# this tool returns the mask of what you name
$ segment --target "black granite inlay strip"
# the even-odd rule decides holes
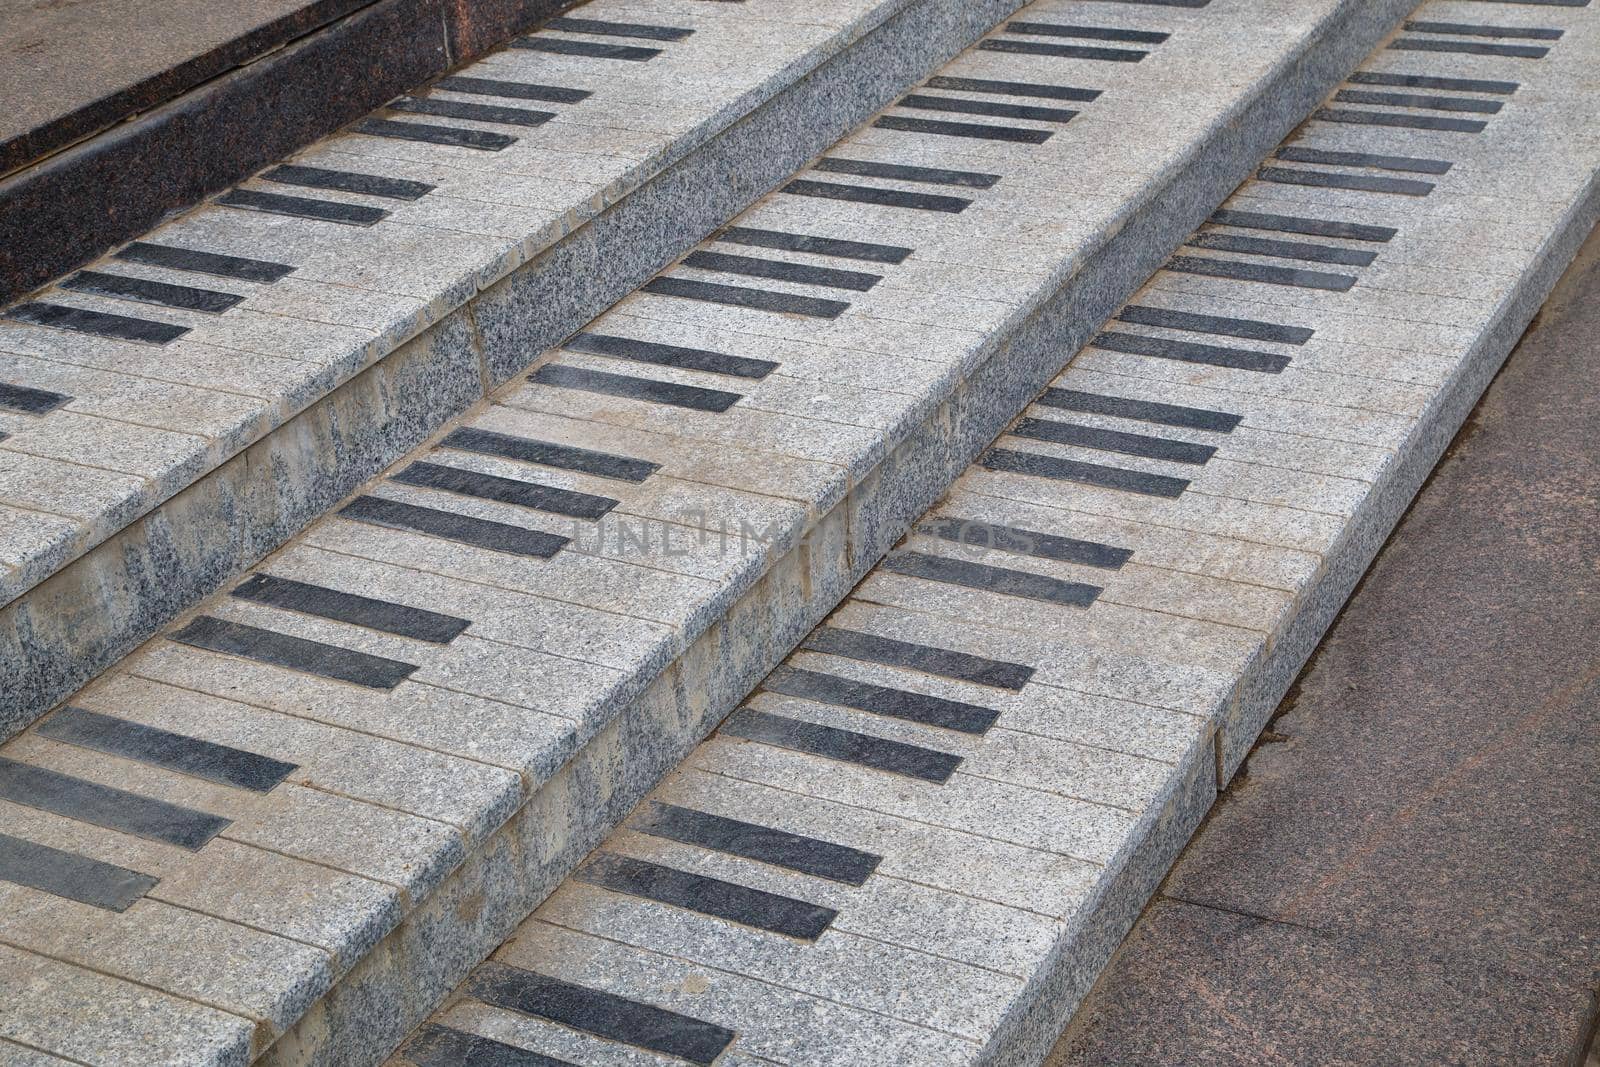
[[[0,311],[0,317],[32,325],[75,331],[113,339],[164,345],[191,331],[190,327],[41,302],[28,302]]]
[[[979,464],[990,470],[1080,483],[1098,487],[1166,498],[1178,498],[1189,485],[1187,480],[1000,448],[989,448],[978,460]]]
[[[732,254],[696,250],[682,260],[685,266],[700,269],[861,292],[868,291],[882,279],[881,275]]]
[[[248,190],[234,190],[219,198],[217,203],[225,206],[350,225],[371,226],[391,214],[386,210],[363,205],[351,204]]]
[[[529,380],[537,383],[708,412],[724,412],[743,398],[741,394],[681,384],[614,374],[548,363],[529,376]]]
[[[1054,131],[972,123],[954,122],[889,115],[883,115],[873,122],[875,127],[897,131],[1016,143],[1041,144],[1054,135]]]
[[[1416,20],[1408,20],[1404,25],[1405,31],[1422,33],[1507,39],[1548,40],[1552,41],[1562,39],[1564,30],[1553,28],[1531,28]]]
[[[339,510],[338,514],[348,519],[445,539],[493,551],[544,559],[552,557],[569,542],[570,538],[528,528],[461,515],[452,512],[409,504],[384,498],[362,495]]]
[[[1224,209],[1217,209],[1207,221],[1220,225],[1383,243],[1390,241],[1399,231],[1394,228],[1345,222]]]
[[[970,520],[938,519],[917,526],[920,532],[961,544],[1112,570],[1119,570],[1134,554],[1131,550],[1089,541]]]
[[[254,660],[271,665],[316,675],[373,689],[393,689],[417,669],[416,665],[208,616],[200,616],[172,635],[172,640],[195,647]]]
[[[0,756],[0,799],[90,824],[195,851],[231,823],[229,819],[6,758]]]
[[[993,187],[1002,177],[996,174],[893,164],[836,157],[825,157],[815,162],[813,170],[930,184],[985,189]],[[861,187],[839,186],[845,189],[856,189]],[[971,201],[961,201],[963,207]]]
[[[1499,44],[1471,41],[1440,40],[1425,38],[1402,37],[1391,42],[1389,48],[1395,50],[1423,51],[1537,59],[1544,58],[1548,53],[1548,47],[1531,45]]]
[[[486,962],[475,969],[466,982],[466,994],[486,1004],[544,1019],[593,1035],[709,1067],[736,1037],[732,1030],[668,1010],[496,962]]]
[[[511,47],[557,54],[603,59],[611,59],[640,62],[649,60],[662,53],[662,49],[628,45],[614,45],[588,41],[540,36],[526,36],[513,39],[507,43]]]
[[[0,880],[23,886],[112,912],[122,912],[142,897],[160,881],[156,877],[12,836],[0,833]]]
[[[651,802],[629,825],[635,831],[741,857],[828,880],[856,886],[863,885],[884,858],[879,855],[827,841],[665,803]]]
[[[231,595],[239,599],[367,628],[415,640],[440,644],[448,643],[468,628],[471,620],[263,573],[256,573],[234,588]]]
[[[71,291],[209,314],[221,314],[243,301],[244,297],[239,295],[84,269],[61,281],[60,287]]]
[[[1100,587],[1068,581],[1034,573],[912,551],[900,551],[880,562],[882,568],[898,574],[965,587],[976,590],[1075,607],[1089,607],[1102,591]]]
[[[543,22],[542,28],[546,29],[609,36],[615,36],[672,42],[684,40],[694,33],[692,29],[638,23],[607,21],[586,18],[556,17]]]
[[[490,123],[537,127],[555,117],[553,112],[500,105],[493,105],[433,98],[403,97],[392,101],[386,106],[391,110],[407,113]]]
[[[259,793],[269,792],[296,769],[297,765],[236,748],[109,716],[76,706],[65,706],[43,721],[37,732],[53,739],[214,782]]]
[[[1068,122],[1080,113],[1075,110],[1033,105],[1021,105],[982,100],[977,100],[912,93],[902,98],[895,106],[953,113],[970,114],[1035,121]]]
[[[1148,55],[1147,51],[1088,46],[1055,44],[1000,38],[980,41],[977,47],[982,50],[1014,54],[1021,54],[1103,61],[1137,63]]]
[[[1258,180],[1276,183],[1322,188],[1333,188],[1411,196],[1427,196],[1435,189],[1434,183],[1419,180],[1339,172],[1313,171],[1287,168],[1263,167],[1255,174]]]
[[[1093,449],[1183,464],[1204,465],[1215,455],[1217,449],[1213,446],[1057,421],[1051,419],[1023,418],[1008,431],[1011,435],[1065,445]]]
[[[296,267],[272,262],[142,242],[135,242],[113,254],[113,258],[147,265],[254,282],[272,283],[293,272]]]
[[[41,416],[53,411],[69,403],[73,397],[55,392],[8,383],[0,382],[0,409],[28,415]]]
[[[742,227],[729,227],[713,235],[713,241],[881,263],[900,264],[915,251],[907,247],[883,245],[872,243]]]
[[[1352,276],[1287,267],[1278,267],[1246,262],[1215,260],[1202,257],[1173,256],[1164,267],[1170,271],[1287,286],[1338,292],[1348,291],[1358,280]]]
[[[752,379],[762,379],[780,366],[776,362],[730,355],[712,351],[587,332],[571,337],[562,347],[570,350],[662,366],[702,371]]]
[[[942,76],[936,76],[928,79],[924,84],[928,88],[1047,99],[1087,102],[1097,99],[1103,91],[1037,83]]]
[[[1265,373],[1280,373],[1290,362],[1289,357],[1278,353],[1213,345],[1113,331],[1103,331],[1090,342],[1094,347],[1131,354]]]
[[[940,784],[946,782],[962,761],[961,757],[949,753],[836,728],[809,723],[748,708],[740,708],[726,719],[721,728],[725,734],[794,751]]]
[[[1117,317],[1120,321],[1188,331],[1290,344],[1300,346],[1308,342],[1314,334],[1313,329],[1254,320],[1209,315],[1183,311],[1126,304]]]
[[[1436,116],[1330,108],[1319,108],[1312,117],[1321,121],[1395,128],[1425,129],[1445,132],[1478,133],[1485,129],[1487,124],[1481,120],[1458,119]]]
[[[399,1060],[417,1067],[575,1067],[568,1062],[453,1028],[433,1023],[424,1023],[398,1053]]]
[[[642,291],[657,295],[704,301],[756,310],[829,319],[836,318],[850,307],[849,303],[801,295],[672,277],[656,277],[641,287]]]
[[[270,182],[412,201],[419,199],[437,187],[424,182],[300,165],[282,165],[260,175],[262,179]]]
[[[1463,97],[1451,97],[1421,94],[1363,90],[1343,89],[1336,93],[1335,100],[1340,102],[1370,105],[1405,107],[1434,110],[1488,114],[1497,114],[1503,109],[1503,102]]]
[[[600,852],[575,872],[577,880],[615,892],[662,903],[800,940],[815,941],[837,916],[836,910],[793,898],[613,853]]]
[[[808,196],[877,205],[952,213],[960,213],[974,202],[969,199],[925,193],[797,179],[783,186],[780,191],[786,194]]]
[[[580,102],[593,95],[591,91],[530,83],[454,75],[439,79],[432,88],[465,94],[491,96],[512,99],[571,104]]]
[[[998,712],[986,707],[780,665],[760,685],[761,690],[821,703],[851,708],[873,714],[976,735],[983,735],[998,718]]]
[[[576,471],[616,480],[641,483],[660,469],[660,465],[649,461],[532,439],[471,427],[461,427],[448,434],[439,444],[443,447],[497,456],[516,461]]]
[[[390,480],[409,485],[427,488],[593,521],[603,517],[621,502],[615,499],[423,461],[416,461],[390,476]]]
[[[1159,44],[1167,41],[1170,35],[1166,32],[1134,30],[1121,28],[1043,23],[1027,21],[1012,21],[1007,24],[1004,32],[1009,33],[1132,43]]]
[[[971,683],[1014,691],[1020,691],[1036,672],[1030,666],[828,626],[820,626],[807,637],[800,647],[805,650],[889,666],[900,667]],[[960,542],[963,533],[976,526],[987,533],[982,547],[999,549],[1003,546],[996,542],[1016,532],[974,523],[950,522],[944,526],[925,526],[924,532],[955,528],[955,536],[946,539]]]
[[[1224,412],[1051,387],[1036,402],[1042,405],[1074,411],[1177,427],[1230,434],[1242,421],[1242,416]]]
[[[488,151],[499,151],[515,143],[519,138],[497,132],[449,127],[438,125],[381,119],[367,119],[353,127],[353,132],[367,135]]]
[[[1489,80],[1359,71],[1351,74],[1347,81],[1353,84],[1379,85],[1396,87],[1432,89],[1451,91],[1476,92],[1506,95],[1514,94],[1520,87],[1519,83],[1510,81]],[[1514,2],[1514,0],[1500,0],[1500,2]]]
[[[1310,243],[1259,238],[1223,233],[1206,232],[1193,235],[1185,244],[1203,249],[1350,266],[1367,266],[1376,260],[1376,253],[1363,249],[1353,249],[1340,246],[1325,246]]]
[[[1453,167],[1453,162],[1418,157],[1387,155],[1363,152],[1326,150],[1288,146],[1277,149],[1275,157],[1283,161],[1336,166],[1354,166],[1398,172],[1443,175]]]

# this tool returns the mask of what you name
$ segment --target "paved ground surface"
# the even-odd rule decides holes
[[[1221,800],[1056,1048],[1049,1067],[1088,1064],[1579,1064],[1593,1039],[1600,964],[1600,243],[1597,233],[1560,286],[1369,573],[1233,786]]]

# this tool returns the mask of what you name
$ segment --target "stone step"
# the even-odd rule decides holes
[[[835,0],[798,12],[786,1],[596,0],[305,150],[0,314],[0,739],[11,734],[249,564],[675,258],[1016,7],[1017,0]]]
[[[836,610],[632,813],[403,1047],[391,1067],[459,1065],[1038,1064],[1284,694],[1314,645],[1599,216],[1600,10],[1433,0],[1353,75],[1103,327]]]
[[[682,258],[342,502],[293,540],[0,749],[0,940],[10,1001],[0,1011],[0,1041],[85,1063],[376,1063],[384,1058],[849,591],[1102,322],[1403,14],[1402,4],[1294,0],[1264,24],[1255,0],[1216,0],[1200,6],[1040,0],[927,80]],[[478,306],[479,332],[535,337],[525,324]],[[526,308],[547,291],[511,287]]]

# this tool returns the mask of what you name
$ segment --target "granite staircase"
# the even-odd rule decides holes
[[[1041,0],[1033,5],[842,0],[810,6],[597,0],[265,171],[0,315],[0,542],[7,555],[0,805],[0,1063],[360,1063],[475,1064],[1037,1063],[1256,733],[1596,216],[1598,23],[1584,3],[1340,0]]]

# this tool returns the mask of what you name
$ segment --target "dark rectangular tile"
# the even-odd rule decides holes
[[[1365,90],[1343,89],[1335,93],[1335,101],[1367,105],[1401,107],[1485,114],[1496,114],[1503,109],[1503,102],[1464,97],[1452,97],[1423,94]]]
[[[530,381],[562,388],[568,388],[707,412],[724,412],[743,398],[741,394],[681,384],[614,374],[548,363],[529,376]]]
[[[747,256],[698,250],[692,252],[682,260],[683,265],[693,268],[861,292],[868,291],[882,280],[882,276],[870,273],[765,259]]]
[[[575,879],[614,892],[650,900],[799,940],[814,941],[824,933],[838,913],[833,909],[793,898],[613,853],[598,852],[575,872]]]
[[[0,409],[29,415],[42,416],[69,403],[74,398],[50,391],[13,384],[0,382]]]
[[[685,39],[694,34],[692,29],[647,24],[569,17],[555,17],[544,22],[542,28],[547,29],[607,36],[615,36],[673,42]]]
[[[660,469],[660,465],[646,460],[615,455],[471,427],[461,427],[448,434],[439,444],[443,447],[492,455],[521,462],[577,471],[611,479],[639,483],[643,482]]]
[[[877,162],[836,157],[824,157],[815,163],[813,169],[822,171],[919,183],[983,189],[991,188],[1001,179],[1000,175],[986,173]],[[860,189],[856,186],[840,186],[841,189]],[[971,202],[959,201],[963,207]]]
[[[873,125],[878,128],[905,132],[1017,143],[1042,144],[1053,135],[1053,131],[972,123],[954,122],[889,115],[884,115],[875,120]]]
[[[1204,232],[1193,235],[1185,244],[1203,249],[1348,266],[1367,266],[1376,260],[1376,253],[1368,250],[1273,239],[1266,239],[1225,233]]]
[[[387,106],[392,111],[471,121],[532,127],[538,127],[556,116],[553,112],[500,105],[493,105],[426,97],[401,97],[390,102]]]
[[[863,885],[883,859],[872,853],[810,837],[669,804],[650,801],[628,825],[638,832],[743,857],[815,877],[857,886]]]
[[[541,531],[363,494],[338,511],[343,518],[445,539],[492,551],[544,559],[554,556],[569,542],[569,538]]]
[[[729,355],[723,353],[621,337],[586,332],[575,335],[563,345],[565,349],[655,365],[702,371],[752,379],[763,378],[779,367],[776,362]]]
[[[60,287],[71,291],[209,314],[221,314],[241,302],[245,298],[240,295],[84,269],[61,281]]]
[[[1352,276],[1287,267],[1281,267],[1238,261],[1215,260],[1203,257],[1173,256],[1163,268],[1176,272],[1337,292],[1349,291],[1358,279]]]
[[[1103,590],[1099,587],[1019,570],[912,551],[900,551],[880,562],[880,567],[897,574],[961,586],[975,590],[1042,601],[1077,608],[1089,607]]]
[[[1028,21],[1012,21],[1007,24],[1004,32],[1018,34],[1145,44],[1161,44],[1171,36],[1164,32],[1064,24],[1043,23]]]
[[[542,52],[591,58],[621,60],[638,62],[650,60],[661,53],[662,49],[627,45],[614,45],[595,42],[540,36],[523,36],[507,42],[508,46]]]
[[[69,330],[113,339],[155,344],[166,344],[190,332],[190,327],[41,302],[28,302],[0,311],[0,318],[45,327]]]
[[[1351,74],[1347,81],[1354,84],[1380,85],[1407,88],[1417,88],[1510,95],[1515,93],[1520,86],[1518,82],[1359,71]]]
[[[296,764],[68,705],[42,721],[37,732],[52,739],[222,784],[259,793],[269,792],[297,768]]]
[[[351,193],[411,201],[417,200],[434,190],[436,186],[424,182],[300,165],[281,165],[260,175],[262,180],[283,184],[341,191]]]
[[[960,544],[991,550],[1026,555],[1112,570],[1119,570],[1133,555],[1132,550],[1084,540],[973,520],[943,518],[921,523],[916,528],[920,532]]]
[[[998,718],[998,712],[986,707],[853,680],[808,670],[779,666],[760,685],[759,689],[815,702],[851,708],[869,713],[976,735],[984,734]]]
[[[589,1034],[709,1067],[736,1037],[732,1030],[647,1004],[495,962],[487,962],[476,968],[465,982],[466,995],[493,1006],[546,1020]]]
[[[496,132],[473,129],[463,129],[438,125],[382,119],[368,119],[355,124],[352,131],[365,135],[486,151],[499,151],[517,142],[516,137]]]
[[[728,735],[841,762],[853,763],[873,769],[940,784],[945,783],[962,762],[961,757],[929,748],[884,739],[847,730],[813,724],[748,708],[739,708],[724,721],[720,730]]]
[[[363,627],[419,641],[441,644],[450,642],[469,627],[470,620],[419,608],[258,572],[233,588],[231,595],[239,599]]]
[[[1056,44],[1003,38],[979,41],[977,47],[981,50],[1013,54],[1020,54],[1102,61],[1138,63],[1148,55],[1148,51],[1088,46]]]
[[[230,824],[231,820],[7,758],[0,757],[0,799],[90,824],[195,851]]]
[[[248,281],[270,283],[281,279],[294,271],[295,267],[278,263],[143,242],[135,242],[113,254],[113,258],[153,266]]]
[[[850,307],[849,303],[801,295],[672,277],[656,277],[642,286],[641,291],[664,296],[704,301],[756,310],[818,318],[834,319]]]
[[[217,199],[217,203],[225,206],[349,225],[371,226],[391,214],[386,210],[368,206],[248,190],[234,190]]]
[[[928,79],[924,84],[928,88],[1083,102],[1093,101],[1101,95],[1102,91],[1047,84],[958,77],[936,76]]]
[[[1103,331],[1089,343],[1096,347],[1131,354],[1258,372],[1279,373],[1289,365],[1290,358],[1277,353],[1220,346],[1113,331]]]
[[[1116,317],[1122,321],[1186,331],[1244,338],[1301,346],[1308,342],[1315,332],[1309,328],[1251,320],[1135,305],[1125,305]]]
[[[873,262],[900,264],[915,251],[910,248],[744,227],[730,226],[713,235],[713,241]]]
[[[787,194],[824,198],[883,206],[936,211],[946,213],[960,213],[974,202],[969,199],[940,195],[809,180],[797,179],[786,184],[780,191]]]
[[[961,114],[972,114],[993,117],[1065,123],[1080,114],[1075,110],[1035,105],[1018,105],[985,100],[978,100],[913,93],[902,97],[894,106]]]
[[[575,1067],[568,1061],[558,1060],[551,1057],[470,1033],[434,1023],[424,1023],[408,1040],[396,1056],[400,1062],[420,1067]]]
[[[156,877],[8,835],[0,833],[0,880],[24,886],[59,897],[113,912],[122,912],[143,896],[160,881]]]
[[[239,657],[373,689],[392,689],[418,669],[416,665],[208,616],[200,616],[172,635],[171,640],[198,648]]]
[[[1505,44],[1412,37],[1402,37],[1391,42],[1389,48],[1394,50],[1440,52],[1519,58],[1542,59],[1548,54],[1549,49],[1544,46]]]
[[[971,683],[1015,691],[1021,690],[1034,674],[1034,668],[1025,665],[828,626],[819,626],[802,642],[801,649],[877,664],[900,667]],[[960,533],[976,525],[987,531],[981,547],[998,549],[996,528],[978,524],[951,522],[946,526],[922,527],[923,533],[959,527],[958,536],[947,538],[962,543]]]
[[[1387,155],[1363,152],[1326,150],[1288,146],[1277,149],[1275,157],[1284,161],[1323,165],[1360,167],[1407,173],[1421,173],[1442,176],[1452,168],[1453,162],[1418,157]]]
[[[611,498],[423,461],[416,461],[390,475],[390,481],[514,505],[590,521],[599,520],[621,502]]]
[[[492,96],[513,99],[570,104],[580,102],[593,95],[591,91],[530,83],[454,75],[440,79],[434,83],[433,88],[464,94]]]
[[[1243,417],[1230,413],[1077,391],[1051,387],[1036,402],[1043,405],[1069,410],[1185,428],[1224,433],[1229,433],[1241,423]]]
[[[1347,222],[1224,209],[1218,209],[1209,218],[1210,223],[1237,227],[1384,243],[1393,239],[1399,231],[1390,227],[1374,226]]]
[[[978,460],[979,464],[989,470],[1069,481],[1104,488],[1166,498],[1178,498],[1190,483],[1186,480],[999,448],[989,448]]]
[[[1057,421],[1052,419],[1022,418],[1008,432],[1012,435],[1064,445],[1106,451],[1152,459],[1192,465],[1204,465],[1217,452],[1214,446]]]
[[[1402,179],[1385,176],[1271,167],[1262,167],[1255,176],[1257,180],[1283,184],[1322,188],[1333,188],[1411,196],[1428,196],[1435,187],[1434,183],[1412,179]]]
[[[1407,32],[1506,39],[1545,40],[1560,40],[1564,34],[1564,30],[1553,28],[1534,28],[1417,20],[1408,20],[1403,26]]]

